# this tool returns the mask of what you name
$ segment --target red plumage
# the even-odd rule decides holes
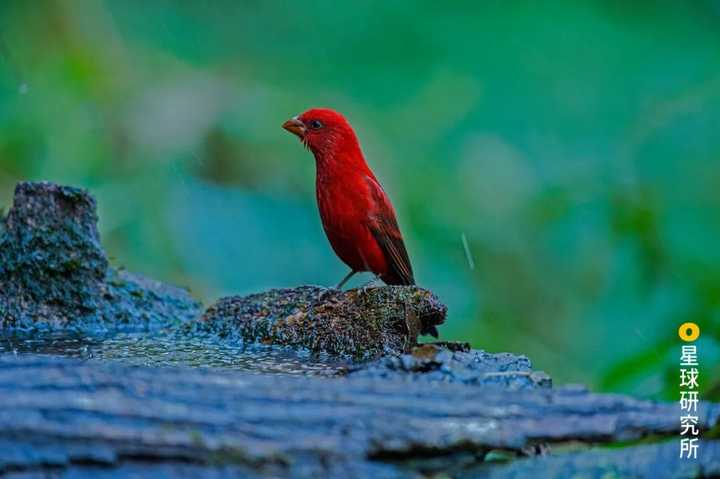
[[[306,147],[312,151],[316,160],[316,191],[318,206],[324,230],[333,249],[340,259],[351,268],[350,274],[340,283],[339,287],[356,272],[369,271],[380,277],[388,285],[410,285],[415,284],[412,268],[397,222],[394,208],[379,182],[367,164],[354,131],[345,118],[334,110],[315,108],[285,122],[282,127],[297,135]]]

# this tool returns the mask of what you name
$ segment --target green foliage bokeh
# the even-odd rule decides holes
[[[0,205],[9,206],[16,181],[45,179],[90,188],[99,200],[103,242],[117,265],[189,287],[207,302],[222,294],[309,283],[333,284],[346,272],[324,239],[314,203],[314,164],[310,155],[279,124],[310,106],[331,106],[345,113],[356,128],[368,159],[395,203],[420,284],[436,291],[450,306],[450,320],[441,332],[446,339],[469,340],[478,348],[525,353],[559,382],[583,382],[602,390],[624,391],[651,397],[676,398],[680,344],[675,330],[684,320],[700,323],[701,384],[709,397],[720,397],[720,1],[598,2],[551,1],[429,2],[41,1],[3,1],[0,5]]]

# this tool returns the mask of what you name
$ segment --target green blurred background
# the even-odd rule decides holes
[[[583,382],[598,390],[630,392],[648,397],[676,398],[680,348],[676,327],[691,319],[704,329],[699,345],[704,398],[720,399],[720,1],[548,2],[522,1],[452,2],[26,1],[0,2],[0,205],[9,206],[16,181],[43,179],[90,188],[99,200],[102,238],[115,264],[190,288],[207,302],[221,295],[308,283],[332,285],[346,272],[323,236],[314,200],[314,160],[295,138],[280,129],[281,122],[311,106],[329,106],[344,112],[356,129],[368,158],[395,204],[420,285],[433,289],[451,308],[442,336],[489,350],[524,353],[559,382]]]

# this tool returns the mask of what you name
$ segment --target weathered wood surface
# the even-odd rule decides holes
[[[392,381],[410,381],[452,383],[489,386],[501,386],[510,392],[519,389],[552,388],[552,379],[545,372],[533,370],[530,360],[525,356],[506,353],[491,354],[481,350],[473,350],[465,343],[457,343],[437,342],[418,346],[412,349],[410,353],[383,357],[373,362],[350,365],[347,374],[352,377],[374,378]]]
[[[702,440],[697,459],[679,458],[679,439],[672,439],[659,444],[641,445],[612,450],[594,450],[551,456],[542,456],[514,461],[508,464],[498,465],[484,465],[463,471],[463,476],[469,479],[500,479],[557,478],[606,479],[623,478],[682,479],[701,477],[706,478],[720,477],[720,440]]]
[[[0,356],[0,472],[39,473],[51,468],[78,477],[93,477],[99,466],[108,474],[145,467],[163,473],[225,477],[232,474],[302,477],[414,477],[421,472],[437,470],[463,475],[471,472],[489,450],[531,451],[539,445],[579,441],[590,443],[633,440],[648,435],[677,435],[679,411],[675,404],[660,404],[617,395],[593,394],[578,388],[558,389],[539,388],[511,391],[501,387],[355,376],[331,379],[245,374],[236,372],[177,368],[139,368],[126,365],[39,356],[5,356]],[[720,420],[720,405],[703,403],[699,409],[703,430],[717,425]]]

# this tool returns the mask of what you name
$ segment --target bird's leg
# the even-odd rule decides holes
[[[336,289],[341,290],[341,289],[345,284],[353,275],[357,273],[357,271],[353,270],[351,270],[340,282],[335,288]]]

